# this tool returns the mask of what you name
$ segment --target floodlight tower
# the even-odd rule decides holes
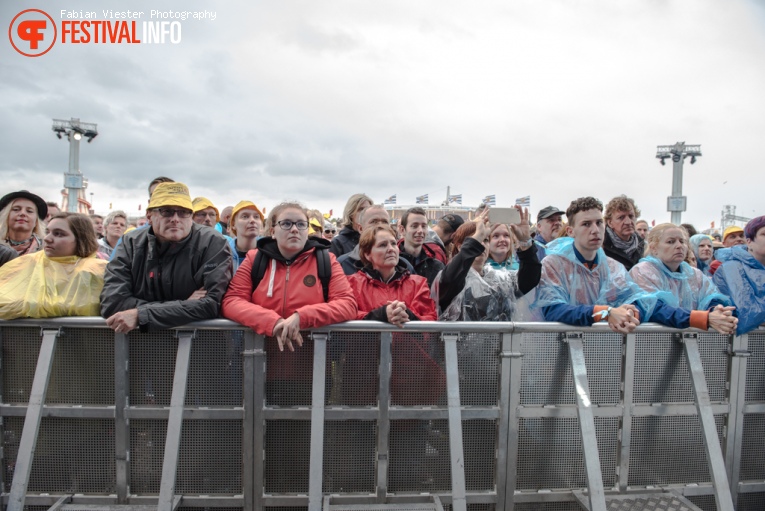
[[[696,158],[702,156],[700,145],[685,145],[685,142],[677,142],[676,144],[667,146],[657,146],[657,151],[656,158],[660,159],[660,164],[665,165],[665,158],[672,158],[673,164],[673,172],[672,195],[668,197],[667,209],[671,214],[671,222],[676,225],[680,225],[681,221],[681,213],[686,210],[687,198],[682,194],[683,163],[686,158],[691,157],[690,164],[696,164]]]
[[[70,145],[69,156],[69,166],[64,178],[64,186],[67,190],[66,211],[71,212],[79,212],[87,214],[90,205],[86,199],[85,192],[88,183],[84,178],[79,168],[79,151],[80,141],[84,136],[89,144],[98,135],[97,124],[80,122],[79,118],[73,118],[69,120],[53,119],[52,129],[59,139],[66,137]]]

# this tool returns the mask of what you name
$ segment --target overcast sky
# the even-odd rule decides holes
[[[147,199],[146,185],[154,176],[165,175],[188,184],[193,196],[205,195],[221,208],[246,198],[268,208],[290,198],[338,216],[350,194],[363,191],[379,202],[395,193],[400,204],[413,204],[415,196],[428,193],[432,204],[445,197],[447,185],[469,205],[477,205],[486,194],[496,194],[498,206],[511,206],[517,197],[532,195],[532,214],[550,203],[564,209],[576,196],[593,195],[605,201],[623,192],[635,199],[647,220],[669,221],[665,200],[671,191],[672,164],[659,165],[655,147],[681,141],[702,145],[703,156],[693,166],[686,160],[683,194],[688,196],[688,210],[682,217],[702,229],[719,220],[722,206],[733,203],[742,217],[765,214],[762,197],[765,119],[765,8],[762,2],[740,0],[528,1],[469,2],[444,0],[205,2],[90,1],[70,0],[55,4],[67,10],[95,10],[103,20],[102,9],[145,11],[148,22],[150,9],[215,11],[216,20],[182,20],[182,42],[175,45],[56,45],[48,54],[32,59],[17,54],[6,39],[0,46],[0,192],[25,188],[58,202],[68,161],[68,145],[51,132],[51,119],[75,117],[98,124],[99,136],[90,144],[82,144],[80,165],[98,212],[107,213],[110,203],[135,215]],[[23,9],[40,6],[5,0],[0,6],[3,28]],[[44,7],[59,24],[59,9]]]

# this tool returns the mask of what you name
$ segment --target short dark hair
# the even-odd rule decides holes
[[[407,225],[409,215],[420,215],[425,216],[427,221],[427,216],[425,210],[418,206],[410,208],[406,211],[401,219],[401,225],[405,228]]]
[[[168,177],[160,176],[155,178],[150,182],[150,183],[148,187],[149,194],[151,197],[151,189],[156,185],[163,183],[170,182],[170,183],[174,182],[174,180]]]
[[[46,202],[46,205],[49,207],[55,207],[56,209],[60,209],[57,203],[52,201],[48,202]]]
[[[571,202],[566,211],[567,219],[571,228],[575,226],[574,216],[579,212],[586,211],[593,209],[598,209],[601,213],[603,210],[603,204],[597,199],[593,197],[581,197]]]
[[[680,225],[687,233],[689,238],[690,237],[695,235],[699,233],[698,232],[694,226],[692,224],[688,223],[684,223]]]
[[[363,230],[359,242],[359,258],[362,264],[366,267],[371,262],[367,259],[366,255],[370,253],[375,243],[377,232],[384,231],[389,233],[396,239],[396,232],[388,225],[374,225]]]
[[[98,247],[98,243],[92,222],[89,217],[83,214],[66,212],[62,212],[52,217],[51,221],[55,219],[65,219],[67,222],[76,240],[75,251],[75,255],[82,257],[88,257],[97,251]]]

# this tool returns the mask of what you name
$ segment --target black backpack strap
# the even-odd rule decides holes
[[[331,277],[331,263],[328,250],[322,247],[316,249],[316,253],[318,276],[323,289],[323,297],[325,302],[329,302],[329,289]]]
[[[262,280],[265,274],[267,268],[268,262],[270,258],[264,255],[261,250],[257,250],[254,258],[253,265],[251,270],[252,288],[253,292],[256,290],[259,284]]]

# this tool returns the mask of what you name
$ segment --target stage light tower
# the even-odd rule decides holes
[[[85,190],[88,184],[79,168],[79,151],[80,141],[84,136],[89,144],[98,135],[97,124],[80,122],[79,118],[73,118],[69,120],[53,119],[52,129],[59,139],[66,137],[70,145],[68,170],[64,176],[64,186],[67,190],[67,202],[65,210],[69,212],[79,212],[87,214],[90,206],[85,196]]]
[[[686,145],[685,142],[677,142],[676,144],[667,146],[657,146],[657,151],[656,158],[660,159],[660,164],[665,165],[665,158],[672,158],[673,164],[673,172],[672,195],[668,197],[667,209],[671,214],[671,222],[676,225],[681,225],[681,213],[686,210],[687,198],[682,195],[683,163],[686,157],[691,157],[691,164],[696,164],[696,158],[702,156],[700,145]]]

